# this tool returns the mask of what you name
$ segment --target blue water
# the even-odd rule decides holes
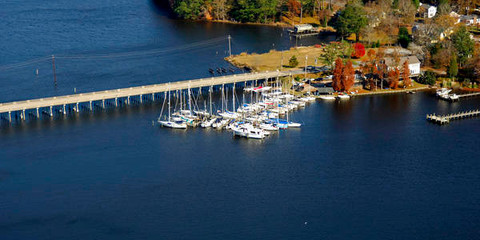
[[[0,239],[478,239],[480,234],[480,203],[479,119],[461,120],[442,127],[425,122],[426,113],[446,113],[478,108],[480,99],[468,99],[455,103],[439,101],[429,92],[424,93],[354,98],[347,102],[318,102],[293,114],[292,118],[305,124],[301,129],[283,131],[263,141],[235,139],[229,133],[200,129],[173,131],[152,126],[161,109],[161,103],[82,114],[75,116],[14,124],[0,128]],[[40,1],[4,2],[0,10],[0,66],[42,56],[109,53],[179,46],[231,34],[234,39],[234,52],[264,52],[272,46],[281,49],[295,45],[280,28],[184,22],[169,19],[166,13],[147,1],[87,1]],[[89,61],[65,59],[57,61],[58,85],[54,86],[50,62],[0,72],[0,102],[70,93],[74,87],[79,91],[99,90],[209,76],[208,67],[228,66],[223,60],[227,42],[205,48],[159,56]],[[33,73],[37,67],[40,73],[38,77]]]

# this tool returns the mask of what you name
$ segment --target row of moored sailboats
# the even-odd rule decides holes
[[[237,97],[234,85],[232,90],[230,107],[228,101],[230,98],[223,85],[221,89],[221,105],[215,113],[212,98],[212,88],[209,89],[209,94],[208,98],[209,104],[205,101],[203,110],[198,105],[199,100],[195,98],[190,88],[186,93],[174,91],[174,98],[171,91],[167,92],[160,116],[158,122],[161,126],[176,129],[185,129],[188,127],[193,127],[214,128],[220,130],[227,130],[232,131],[234,136],[252,139],[263,139],[272,133],[282,129],[302,127],[300,123],[289,120],[289,113],[299,108],[305,107],[309,103],[314,102],[315,98],[311,96],[299,97],[284,92],[278,86],[262,86],[256,87],[252,86],[243,89],[241,104],[238,108],[236,107]],[[172,107],[172,98],[176,105]]]

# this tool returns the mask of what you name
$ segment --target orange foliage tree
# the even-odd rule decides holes
[[[399,68],[397,68],[390,70],[388,73],[389,87],[393,89],[396,89],[398,86],[400,73],[398,69]]]
[[[410,73],[408,60],[404,62],[403,67],[403,71],[402,75],[404,86],[404,87],[408,87],[411,86],[411,82],[412,84],[410,77]]]
[[[343,76],[343,63],[341,58],[337,58],[335,61],[335,67],[333,73],[332,86],[335,91],[341,91],[343,88],[342,80]]]
[[[352,62],[349,60],[343,70],[343,76],[342,80],[343,89],[341,90],[347,91],[351,89],[353,87],[355,79],[355,70],[354,70]]]
[[[367,53],[368,59],[369,61],[373,61],[376,55],[376,53],[374,49],[369,49]]]
[[[293,16],[298,16],[300,14],[301,8],[301,3],[296,0],[289,0],[287,3],[288,10],[292,17]]]

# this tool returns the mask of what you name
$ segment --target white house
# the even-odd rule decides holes
[[[394,68],[399,68],[401,71],[406,60],[407,61],[408,61],[410,73],[411,78],[412,77],[416,77],[420,75],[420,67],[421,63],[417,57],[412,55],[413,56],[408,56],[400,57],[400,61],[398,62],[398,66],[397,64],[392,57],[389,57],[385,58],[385,63],[387,66],[389,71],[390,70]]]
[[[427,4],[423,4],[421,3],[419,10],[422,15],[423,13],[423,17],[426,18],[432,18],[436,15],[437,11],[437,7]]]

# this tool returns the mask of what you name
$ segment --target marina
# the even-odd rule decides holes
[[[296,97],[283,89],[280,82],[277,77],[277,81],[271,86],[262,85],[258,86],[252,84],[243,89],[242,93],[241,104],[236,104],[239,99],[236,92],[235,85],[233,85],[230,98],[223,84],[221,88],[221,107],[214,110],[212,100],[212,86],[208,92],[208,99],[205,99],[203,109],[201,106],[202,95],[195,95],[190,88],[185,91],[174,91],[174,98],[172,99],[172,91],[168,90],[165,94],[161,112],[157,122],[160,126],[175,129],[183,129],[199,127],[206,128],[213,128],[219,130],[226,130],[232,132],[234,137],[243,137],[249,139],[263,139],[280,129],[297,128],[302,127],[301,123],[291,121],[289,118],[289,113],[305,106],[310,103],[315,102],[316,98],[311,96]]]

